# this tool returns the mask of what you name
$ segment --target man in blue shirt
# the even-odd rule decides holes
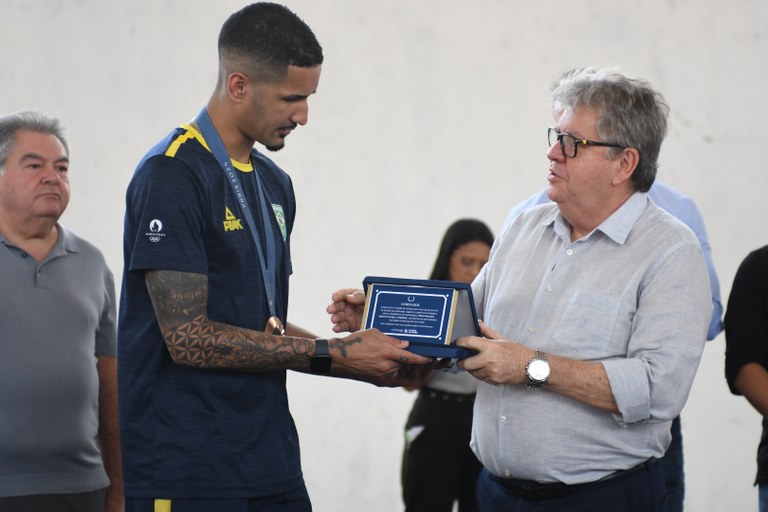
[[[723,307],[721,301],[719,280],[713,262],[711,248],[702,216],[697,206],[691,198],[668,185],[656,179],[648,192],[649,197],[659,206],[686,224],[698,238],[705,259],[710,280],[713,311],[706,340],[713,340],[723,329]],[[664,472],[668,499],[668,512],[682,512],[685,492],[684,477],[684,461],[680,418],[678,415],[671,425],[672,439],[670,446],[665,455],[659,461]],[[512,208],[507,216],[504,226],[506,228],[520,212],[537,205],[550,202],[546,187]]]
[[[663,474],[655,460],[665,454],[671,439],[670,426],[687,399],[703,349],[712,312],[711,289],[701,248],[693,232],[647,197],[655,178],[659,151],[666,132],[668,109],[662,95],[645,80],[627,77],[613,70],[577,69],[563,74],[553,89],[554,126],[548,129],[550,148],[547,196],[554,202],[527,209],[515,217],[497,239],[488,262],[472,285],[484,337],[460,338],[457,344],[480,352],[458,364],[480,381],[475,407],[472,446],[485,468],[477,487],[480,510],[611,511],[624,508],[651,512],[665,509],[667,500]]]

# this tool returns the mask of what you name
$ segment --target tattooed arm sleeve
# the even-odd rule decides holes
[[[180,365],[216,369],[232,369],[250,371],[260,371],[289,368],[306,371],[309,367],[310,358],[314,350],[314,340],[292,337],[280,337],[261,332],[212,321],[207,317],[208,283],[207,276],[201,274],[162,270],[146,272],[145,279],[154,310],[168,350],[174,362]]]

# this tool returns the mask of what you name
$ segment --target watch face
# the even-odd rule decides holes
[[[535,359],[530,362],[527,369],[527,372],[530,378],[536,381],[543,381],[547,379],[549,375],[550,371],[550,366],[548,362],[542,359]]]
[[[332,364],[332,358],[328,355],[323,356],[316,356],[312,358],[311,363],[311,372],[318,374],[326,374],[330,373],[331,368]]]

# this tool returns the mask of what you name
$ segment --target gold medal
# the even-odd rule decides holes
[[[264,329],[266,333],[277,336],[282,336],[286,333],[282,322],[277,316],[271,316],[267,321]]]

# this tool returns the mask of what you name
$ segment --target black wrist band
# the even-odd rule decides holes
[[[332,358],[330,354],[328,339],[320,338],[315,339],[315,353],[311,360],[310,367],[312,373],[317,374],[326,374],[330,373],[332,362]]]

